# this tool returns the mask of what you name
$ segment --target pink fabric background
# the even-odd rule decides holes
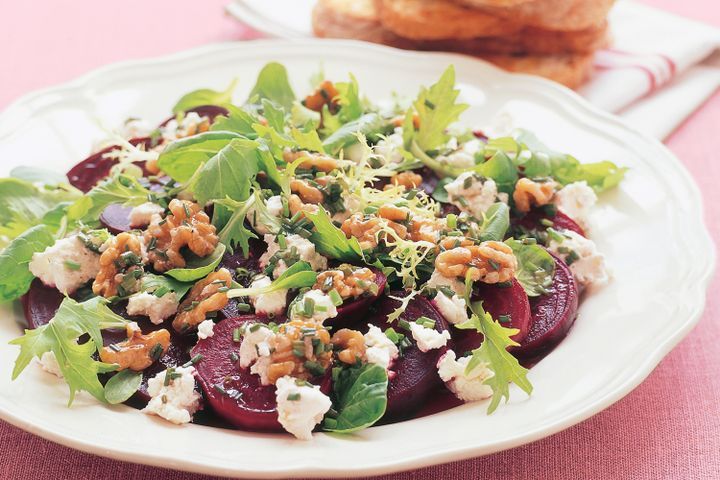
[[[659,366],[639,388],[611,408],[585,422],[543,441],[487,457],[399,474],[392,478],[413,479],[437,478],[530,479],[719,479],[720,473],[720,342],[720,298],[714,293],[719,286],[717,275],[710,288],[707,309],[698,327]],[[75,1],[69,2],[26,0],[5,3],[0,20],[0,108],[26,92],[67,80],[99,66],[121,60],[160,55],[211,42],[239,39],[248,32],[224,15],[222,7],[228,0],[179,1],[175,0]],[[143,478],[198,479],[208,477],[129,464],[82,453],[52,443],[0,422],[0,479],[112,479]],[[720,242],[720,163],[717,159],[717,136],[720,123],[720,93],[686,122],[666,143],[683,160],[701,187],[706,205],[705,217],[716,242]],[[715,0],[643,0],[648,4],[720,26],[720,7]]]

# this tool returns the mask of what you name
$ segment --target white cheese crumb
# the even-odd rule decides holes
[[[392,134],[383,139],[379,140],[373,148],[374,154],[375,154],[383,158],[385,164],[396,163],[401,163],[404,159],[402,152],[403,144],[404,146],[403,135],[403,131],[401,127],[396,127],[393,134]]]
[[[57,359],[53,351],[49,351],[44,353],[43,353],[39,360],[40,365],[43,370],[56,376],[60,378],[64,377],[60,369]]]
[[[468,320],[467,305],[465,299],[455,294],[450,298],[440,291],[439,291],[433,300],[433,302],[445,319],[452,324],[458,324]]]
[[[471,357],[464,357],[456,360],[456,353],[452,350],[448,350],[440,359],[437,366],[439,375],[446,384],[447,388],[455,394],[457,398],[467,402],[483,400],[492,396],[493,392],[491,387],[483,383],[487,378],[491,377],[495,374],[482,363],[478,365],[468,374],[464,373]]]
[[[366,359],[368,363],[376,364],[388,369],[392,362],[398,357],[399,353],[398,347],[387,337],[379,327],[368,324],[369,330],[364,336],[364,342],[366,346]]]
[[[42,252],[38,252],[34,254],[28,266],[31,273],[42,281],[45,285],[57,288],[61,293],[71,294],[98,274],[100,267],[99,261],[100,255],[88,249],[76,234],[55,242],[52,246],[48,247]]]
[[[463,168],[469,168],[475,166],[476,162],[475,159],[475,155],[482,147],[482,143],[477,139],[473,139],[463,144],[461,148],[447,155],[442,155],[437,157],[437,161],[447,164],[454,167]]]
[[[215,325],[213,321],[208,319],[209,320],[205,320],[198,325],[198,339],[206,339],[214,336],[214,325]]]
[[[256,314],[268,316],[269,315],[279,315],[284,313],[286,306],[288,289],[281,289],[276,291],[249,297],[250,301],[254,307]],[[250,285],[250,288],[261,288],[269,285],[273,282],[268,276],[262,275],[255,278]]]
[[[333,406],[330,398],[321,392],[319,387],[305,383],[298,385],[295,379],[286,375],[276,381],[276,393],[278,420],[285,430],[301,440],[311,440],[314,427],[321,422],[325,414]]]
[[[149,202],[147,202],[133,208],[130,212],[129,216],[130,222],[130,226],[134,228],[145,227],[149,225],[153,219],[153,215],[162,215],[165,210],[162,206]]]
[[[254,206],[249,208],[247,213],[246,218],[255,231],[261,234],[266,235],[273,233],[270,226],[260,222],[261,218],[257,216]],[[275,195],[268,198],[266,202],[266,206],[268,214],[278,218],[282,218],[283,207],[281,198],[279,195]]]
[[[305,293],[295,301],[291,308],[290,317],[291,320],[306,320],[310,319],[316,322],[321,323],[330,318],[336,317],[338,313],[337,309],[329,295],[318,289],[313,289]],[[312,312],[310,318],[305,314]],[[308,300],[310,303],[310,307],[308,307]]]
[[[190,128],[199,125],[206,117],[202,117],[196,112],[189,112],[185,114],[180,123],[175,119],[170,120],[165,126],[161,127],[161,135],[165,141],[172,141],[181,138],[186,137],[190,131]]]
[[[598,252],[595,243],[591,240],[573,231],[568,230],[564,230],[560,232],[565,238],[559,243],[553,239],[549,244],[548,249],[562,258],[567,261],[568,257],[573,253],[578,257],[572,262],[569,267],[578,282],[585,287],[593,284],[600,285],[606,283],[609,278],[608,270],[605,264],[604,256]]]
[[[434,288],[436,289],[441,286],[447,286],[457,294],[463,296],[465,293],[465,284],[461,281],[456,278],[452,278],[446,277],[439,272],[440,271],[434,270],[427,284],[427,287]]]
[[[175,314],[179,305],[179,301],[175,292],[169,292],[159,298],[153,294],[145,292],[133,294],[128,300],[128,304],[126,310],[129,315],[136,315],[147,316],[153,324],[157,325],[162,323],[166,319]]]
[[[560,211],[567,215],[585,229],[588,224],[588,217],[591,210],[597,201],[597,196],[594,190],[588,186],[586,180],[569,184],[557,192],[553,201]]]
[[[281,249],[278,243],[276,235],[266,234],[263,239],[268,244],[268,249],[259,259],[260,266],[263,270],[270,263],[274,255],[279,252],[295,252],[302,261],[308,262],[313,270],[318,271],[327,269],[327,258],[316,252],[314,244],[308,240],[296,234],[292,234],[285,237],[286,245],[286,249]],[[280,276],[288,267],[283,259],[277,261],[277,265],[273,271],[274,278]]]
[[[410,322],[410,327],[412,335],[417,344],[418,347],[423,353],[433,349],[437,349],[445,346],[450,338],[450,333],[446,330],[439,332],[433,328],[429,328],[414,322]]]
[[[192,419],[193,414],[198,410],[201,396],[195,389],[195,367],[175,367],[172,373],[180,375],[175,378],[171,378],[168,385],[165,385],[165,380],[168,370],[161,372],[148,381],[148,392],[151,398],[148,404],[142,411],[148,414],[157,415],[175,424],[189,423]]]
[[[275,333],[266,326],[259,324],[245,324],[243,331],[243,336],[239,351],[239,365],[243,368],[247,368],[262,357],[269,357],[271,353],[270,345],[275,337]]]
[[[484,180],[473,172],[465,172],[460,175],[453,181],[449,183],[444,187],[448,194],[450,202],[461,210],[477,218],[482,218],[484,214],[493,203],[496,203],[498,196],[497,186],[493,179],[486,179]]]

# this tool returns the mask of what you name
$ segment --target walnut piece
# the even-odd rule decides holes
[[[299,196],[295,194],[291,194],[288,199],[288,207],[292,216],[293,216],[300,212],[303,217],[306,212],[311,213],[317,213],[318,209],[319,209],[318,205],[306,203],[303,202]]]
[[[105,251],[100,255],[100,270],[93,283],[92,287],[94,294],[109,298],[118,295],[124,296],[135,292],[139,289],[141,276],[143,272],[142,263],[142,240],[137,236],[128,232],[123,232],[116,236]]]
[[[186,266],[186,261],[180,252],[185,246],[196,255],[200,257],[205,257],[213,252],[218,243],[218,238],[215,227],[211,224],[208,216],[198,204],[186,200],[173,199],[168,206],[171,213],[161,220],[155,219],[148,227],[144,234],[146,244],[148,248],[148,256],[155,270],[162,272],[175,268],[181,268]]]
[[[327,105],[331,113],[336,113],[339,107],[339,103],[335,100],[338,95],[338,91],[330,80],[324,80],[314,92],[306,97],[302,102],[305,107],[317,112],[321,112],[324,106]]]
[[[144,336],[136,323],[132,322],[127,325],[126,329],[128,340],[102,348],[100,352],[100,358],[104,363],[119,364],[119,370],[130,369],[136,371],[141,371],[147,368],[166,353],[170,343],[170,333],[165,329],[161,329],[151,332]]]
[[[423,180],[422,176],[417,173],[408,170],[400,173],[396,174],[390,178],[391,185],[399,186],[403,186],[407,189],[411,189],[416,188],[420,186]]]
[[[279,325],[278,332],[271,343],[272,352],[267,372],[270,383],[274,384],[278,378],[288,375],[302,379],[308,379],[312,377],[322,375],[332,363],[332,349],[329,332],[322,326],[312,321],[295,320]]]
[[[364,336],[358,331],[345,328],[338,331],[332,336],[331,343],[340,350],[337,355],[339,360],[344,363],[351,365],[357,364],[358,360],[362,360],[365,356],[366,349]]]
[[[528,213],[532,206],[542,206],[550,203],[555,193],[555,182],[547,182],[541,183],[533,181],[527,178],[522,178],[517,182],[513,196],[516,208],[521,212]]]
[[[501,242],[487,241],[477,245],[463,246],[444,251],[437,256],[435,263],[436,269],[443,275],[447,277],[456,277],[465,278],[467,273],[473,281],[481,281],[485,283],[499,283],[511,281],[517,268],[517,261],[510,247]]]
[[[222,268],[196,283],[192,288],[185,299],[178,307],[178,313],[173,321],[173,328],[179,332],[185,332],[190,329],[195,328],[206,319],[208,313],[220,310],[226,306],[228,302],[226,291],[231,287],[232,279],[230,272],[226,269]]]
[[[302,201],[307,204],[321,204],[324,199],[323,193],[317,188],[303,180],[293,179],[290,182],[290,188],[292,192],[297,194]]]
[[[332,290],[337,291],[343,299],[354,298],[360,297],[368,292],[373,295],[377,293],[378,288],[375,282],[375,274],[369,268],[359,268],[346,264],[342,264],[337,269],[321,272],[318,276],[316,282],[313,288],[321,290],[326,293]]]
[[[387,227],[391,228],[397,236],[404,239],[408,235],[407,227],[396,222],[375,216],[366,216],[361,213],[355,213],[343,222],[341,229],[348,238],[356,238],[360,244],[362,249],[368,249],[375,248],[380,240],[385,239],[386,233],[382,231]],[[404,213],[405,219],[408,213]]]
[[[283,153],[283,158],[285,162],[289,164],[299,159],[302,159],[297,168],[308,170],[314,170],[327,173],[339,168],[339,161],[336,159],[324,154],[308,152],[303,150],[299,151],[293,151],[287,148]]]

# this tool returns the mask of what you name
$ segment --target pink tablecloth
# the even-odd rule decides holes
[[[696,330],[672,352],[637,390],[601,414],[552,437],[527,446],[483,458],[400,474],[394,478],[573,479],[719,479],[720,473],[720,342],[720,298],[714,293],[720,285],[716,278],[711,287],[706,312]],[[69,79],[101,65],[121,60],[164,54],[210,42],[242,38],[244,30],[223,15],[222,7],[228,0],[208,0],[192,2],[153,0],[46,2],[27,0],[6,3],[0,16],[0,49],[3,57],[0,78],[0,108],[25,92]],[[0,421],[0,479],[113,479],[144,478],[197,479],[206,477],[117,462],[79,452],[45,441]],[[720,94],[716,96],[669,139],[668,146],[686,163],[702,190],[706,204],[706,218],[716,242],[720,243],[720,163],[717,159],[717,127],[720,123]],[[720,8],[715,0],[644,0],[650,4],[720,26]]]

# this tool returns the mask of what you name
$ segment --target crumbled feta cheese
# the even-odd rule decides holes
[[[31,273],[42,281],[45,285],[57,288],[60,292],[68,294],[75,292],[78,288],[97,276],[100,268],[99,260],[100,255],[88,249],[77,234],[54,242],[53,246],[48,247],[42,252],[38,252],[34,254],[28,266]]]
[[[302,440],[311,440],[314,427],[321,422],[325,414],[333,406],[330,398],[321,392],[319,387],[305,383],[298,385],[295,379],[285,375],[276,381],[276,396],[278,416],[278,420],[285,430]]]
[[[249,208],[246,217],[248,221],[255,231],[263,235],[267,235],[272,233],[271,227],[261,222],[261,218],[256,213],[254,206]],[[283,207],[281,198],[279,195],[275,195],[268,198],[266,202],[266,206],[268,214],[278,218],[282,218]]]
[[[338,313],[337,309],[329,295],[318,289],[314,289],[304,293],[301,297],[298,298],[292,306],[290,317],[291,320],[304,320],[311,319],[316,322],[321,323],[330,318],[336,317]]]
[[[443,292],[439,291],[433,301],[434,304],[447,321],[452,324],[458,324],[468,320],[467,305],[465,299],[456,294],[451,297],[446,296]]]
[[[404,143],[403,138],[403,132],[401,127],[396,127],[393,134],[392,134],[383,139],[379,140],[373,148],[375,154],[383,158],[386,164],[393,163],[401,163],[404,159],[402,151]]]
[[[559,190],[556,194],[553,201],[560,211],[564,213],[578,223],[581,227],[586,228],[590,211],[597,201],[597,196],[594,190],[588,186],[587,181],[581,181],[572,183]]]
[[[454,167],[463,168],[469,168],[475,166],[476,163],[474,155],[482,149],[482,143],[477,139],[473,139],[463,144],[460,149],[454,151],[449,154],[438,156],[437,159],[440,163],[444,163]]]
[[[275,337],[275,333],[269,328],[261,324],[245,324],[243,331],[243,336],[239,351],[239,364],[242,368],[246,368],[253,364],[259,357],[268,357],[271,352],[270,343]]]
[[[493,377],[494,373],[483,363],[479,364],[467,375],[465,371],[471,357],[463,357],[456,360],[456,353],[452,350],[448,350],[440,359],[437,366],[439,376],[446,384],[447,388],[451,391],[461,400],[468,402],[483,400],[492,396],[493,392],[491,387],[483,383],[487,378]]]
[[[159,298],[153,294],[145,292],[140,292],[129,297],[126,310],[129,315],[136,315],[147,316],[153,324],[157,325],[162,323],[163,321],[176,313],[179,304],[179,300],[175,292],[169,292]]]
[[[196,126],[203,122],[206,117],[202,117],[196,112],[187,112],[179,123],[176,119],[173,119],[168,122],[160,129],[163,139],[167,141],[172,141],[187,136],[191,130],[191,128]]]
[[[268,293],[264,293],[249,297],[250,301],[254,307],[256,314],[269,316],[270,315],[279,315],[284,313],[286,306],[288,289],[281,289]],[[250,288],[260,288],[269,286],[273,281],[267,276],[262,275],[255,278],[250,285]]]
[[[399,353],[398,347],[387,337],[379,327],[368,324],[369,330],[364,336],[364,342],[366,346],[366,359],[368,363],[376,364],[388,369],[392,362],[398,357]]]
[[[433,349],[437,349],[445,346],[450,338],[450,333],[446,330],[439,332],[433,328],[429,328],[414,322],[410,322],[410,327],[413,339],[417,342],[417,346],[423,353]]]
[[[598,252],[595,243],[591,240],[573,231],[568,230],[564,230],[560,233],[565,237],[560,243],[553,239],[548,246],[548,249],[562,258],[569,264],[569,267],[576,279],[581,285],[586,286],[593,284],[603,284],[608,281],[609,275],[605,263],[604,256]]]
[[[165,381],[169,369],[161,372],[154,377],[148,380],[148,393],[152,398],[142,411],[148,414],[157,415],[175,424],[181,424],[191,422],[193,414],[199,409],[201,396],[195,389],[195,367],[173,367],[173,375],[166,386]]]
[[[433,288],[437,288],[443,286],[447,286],[457,294],[463,296],[465,293],[465,284],[461,281],[456,278],[451,278],[443,276],[439,271],[435,270],[427,283],[427,287]]]
[[[465,172],[460,175],[453,181],[449,183],[444,187],[448,194],[450,202],[461,210],[477,218],[482,218],[483,214],[491,205],[497,201],[498,195],[496,183],[491,179],[484,179],[472,172]]]
[[[298,260],[308,262],[313,270],[318,271],[327,269],[327,258],[317,253],[313,243],[297,234],[293,234],[285,236],[286,248],[281,249],[276,236],[271,234],[265,234],[264,239],[268,246],[267,251],[260,257],[259,262],[261,269],[266,268],[271,262],[276,261],[276,266],[272,274],[276,278],[282,274],[288,267],[284,259],[273,258],[285,254],[292,256],[296,255]]]
[[[61,371],[55,355],[51,350],[47,352],[43,353],[39,360],[40,365],[43,370],[56,376],[63,379],[63,375]]]
[[[165,210],[162,206],[149,202],[147,202],[133,208],[130,212],[129,216],[130,222],[130,226],[134,228],[145,227],[149,225],[153,219],[154,215],[162,215]]]
[[[153,128],[149,122],[143,119],[135,118],[128,118],[123,125],[119,132],[122,137],[128,139],[146,137],[153,131]]]
[[[198,325],[198,339],[206,339],[214,336],[214,325],[215,325],[213,321],[208,319],[209,320],[205,320]]]

